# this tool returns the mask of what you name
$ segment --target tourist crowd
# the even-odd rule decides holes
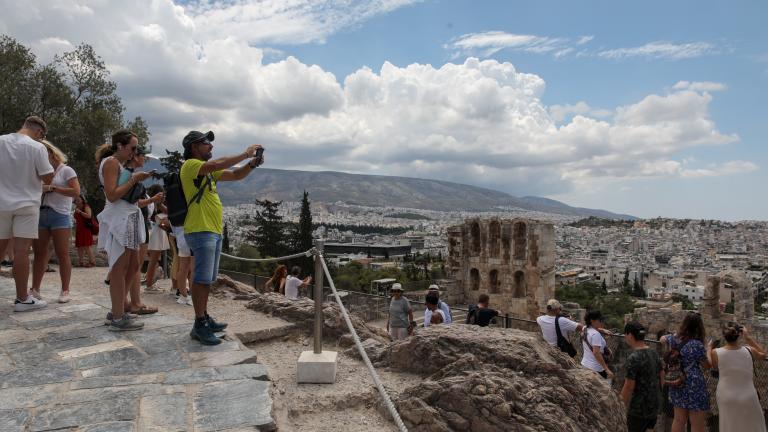
[[[144,326],[137,316],[156,313],[158,309],[141,301],[142,265],[147,259],[147,270],[144,276],[148,291],[156,291],[155,282],[162,273],[158,265],[162,252],[170,249],[173,255],[172,282],[179,303],[194,307],[195,319],[190,336],[206,346],[222,343],[215,333],[225,330],[227,324],[213,319],[208,313],[208,299],[211,285],[217,278],[222,241],[223,208],[216,189],[217,182],[241,180],[264,161],[261,145],[250,145],[242,154],[214,159],[212,155],[214,133],[191,131],[182,140],[184,162],[179,173],[170,173],[163,178],[176,187],[167,191],[159,183],[146,188],[142,183],[156,173],[142,170],[146,160],[146,152],[132,131],[124,129],[114,132],[109,143],[101,145],[95,152],[99,183],[105,199],[105,207],[97,216],[81,191],[76,171],[67,165],[67,156],[46,138],[48,131],[46,122],[39,117],[29,116],[18,132],[0,136],[0,233],[0,250],[3,254],[3,264],[12,265],[16,289],[14,312],[25,312],[47,307],[41,288],[43,276],[48,268],[50,242],[58,260],[61,285],[58,302],[69,302],[72,266],[69,255],[70,235],[75,221],[75,244],[80,266],[91,267],[97,263],[92,248],[97,235],[97,249],[105,254],[108,266],[105,282],[109,287],[111,306],[104,323],[112,331],[140,330]],[[301,270],[295,269],[287,279],[278,282],[290,295],[308,283],[309,279],[294,281]],[[30,268],[29,249],[34,251],[32,287],[28,288]],[[166,192],[176,194],[173,207],[166,197]]]
[[[629,432],[643,432],[655,429],[658,415],[666,405],[673,414],[672,432],[705,432],[705,416],[710,412],[710,398],[704,374],[707,369],[715,370],[718,377],[716,396],[720,432],[767,432],[764,416],[753,380],[755,363],[766,359],[765,349],[753,339],[746,328],[732,322],[722,329],[723,345],[711,338],[706,342],[704,324],[699,314],[692,312],[687,314],[676,333],[662,335],[660,339],[664,356],[646,342],[646,328],[638,322],[629,322],[624,326],[623,339],[631,351],[623,364],[624,382],[619,395],[627,410],[627,426]],[[564,314],[561,302],[551,298],[546,305],[547,313],[536,318],[542,337],[548,344],[574,357],[578,354],[571,342],[573,335],[578,335],[582,348],[581,365],[606,381],[609,387],[614,376],[611,365],[615,355],[605,338],[618,336],[605,329],[605,318],[600,311],[587,311],[583,324],[574,321]],[[396,283],[392,286],[387,328],[392,340],[402,340],[412,334],[416,326],[410,301],[404,296],[401,284]],[[424,327],[437,324],[450,324],[452,320],[449,306],[439,298],[438,286],[432,285],[425,295]],[[465,323],[486,327],[499,313],[489,307],[489,295],[481,294],[478,298],[478,304],[470,306]]]

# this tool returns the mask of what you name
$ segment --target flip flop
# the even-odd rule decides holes
[[[146,315],[153,314],[158,312],[158,308],[145,305],[142,305],[139,309],[130,311],[130,313],[131,313],[139,315]]]

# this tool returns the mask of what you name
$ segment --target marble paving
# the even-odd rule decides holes
[[[138,318],[146,324],[144,330],[121,333],[110,332],[104,324],[109,297],[77,299],[66,305],[50,304],[46,309],[16,314],[11,308],[15,293],[12,279],[0,277],[0,431],[76,431],[80,432],[187,431],[241,431],[250,430],[271,431],[276,430],[269,391],[271,384],[265,367],[257,362],[256,353],[228,334],[219,346],[207,347],[189,339],[190,321],[177,316],[158,314]]]

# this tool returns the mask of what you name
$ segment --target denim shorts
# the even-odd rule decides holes
[[[41,207],[40,211],[38,227],[41,230],[71,229],[72,226],[71,215],[59,213],[49,207]]]
[[[187,244],[191,250],[194,259],[193,282],[204,285],[210,285],[217,280],[218,271],[223,239],[221,235],[211,232],[197,232],[193,233],[185,233],[184,236]]]

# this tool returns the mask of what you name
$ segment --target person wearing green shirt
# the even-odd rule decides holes
[[[180,177],[185,197],[189,205],[184,225],[184,237],[194,256],[194,264],[191,294],[196,319],[189,336],[205,345],[216,345],[222,342],[214,333],[225,330],[228,324],[215,321],[207,312],[208,298],[211,284],[216,281],[222,245],[223,208],[215,186],[218,182],[242,180],[254,169],[263,163],[262,147],[256,144],[249,146],[243,153],[232,156],[212,159],[214,135],[212,131],[206,133],[191,131],[183,138],[184,156],[185,160],[180,171]],[[247,159],[251,159],[247,164],[231,169],[232,167]]]

